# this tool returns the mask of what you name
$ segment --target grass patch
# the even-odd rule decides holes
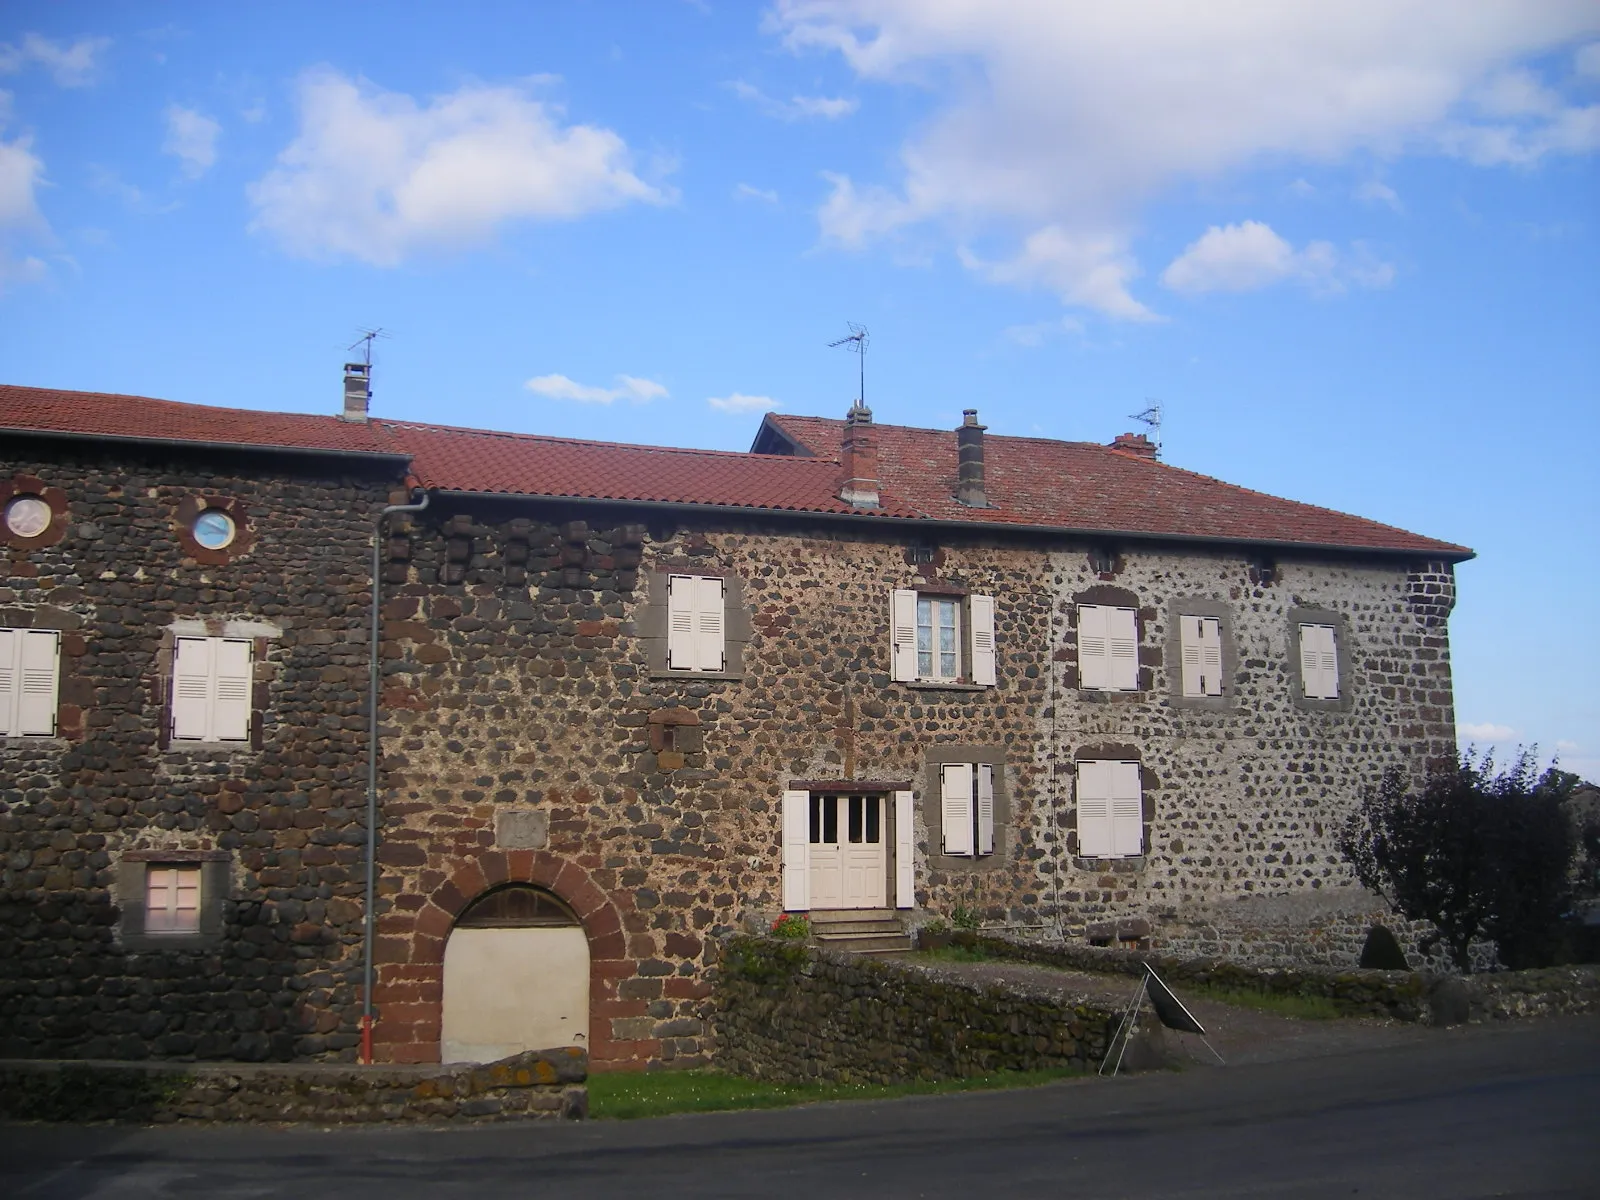
[[[1066,1069],[1023,1072],[1002,1072],[957,1080],[892,1084],[785,1084],[745,1078],[711,1070],[694,1070],[590,1074],[588,1085],[591,1117],[598,1119],[634,1119],[686,1113],[752,1109],[773,1109],[826,1101],[882,1099],[917,1095],[1033,1087],[1081,1073]]]
[[[1232,989],[1213,987],[1193,987],[1188,991],[1197,996],[1239,1007],[1249,1008],[1287,1017],[1320,1020],[1334,1019],[1343,1016],[1332,1000],[1322,996],[1278,995],[1247,989]]]
[[[967,962],[1003,961],[1000,957],[989,952],[980,946],[966,947],[952,944],[944,947],[916,950],[906,957],[913,961],[940,962]]]

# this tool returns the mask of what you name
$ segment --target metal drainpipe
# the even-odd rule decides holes
[[[379,670],[380,666],[379,643],[381,596],[381,547],[385,520],[392,514],[420,512],[428,507],[430,497],[422,488],[414,488],[412,494],[420,494],[421,500],[415,504],[385,506],[376,517],[372,555],[372,597],[369,639],[369,706],[366,825],[363,1003],[361,1022],[361,1062],[368,1065],[373,1063],[372,1033],[373,1011],[376,865]]]

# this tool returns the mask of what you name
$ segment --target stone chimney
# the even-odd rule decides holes
[[[963,413],[963,423],[956,430],[958,465],[956,499],[963,505],[982,508],[990,506],[985,491],[984,435],[986,427],[978,423],[976,409],[965,409]]]
[[[346,421],[365,423],[368,419],[368,409],[370,398],[370,365],[363,363],[346,363],[344,367],[344,406],[339,418]]]
[[[871,410],[858,402],[849,409],[842,434],[839,498],[854,508],[880,508],[878,454]]]
[[[1117,436],[1110,445],[1111,449],[1153,460],[1159,459],[1159,448],[1142,433],[1124,433]]]

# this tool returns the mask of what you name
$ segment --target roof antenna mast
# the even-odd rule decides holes
[[[347,352],[362,347],[364,352],[364,365],[370,369],[372,362],[372,344],[375,339],[382,338],[387,339],[391,336],[381,328],[370,328],[358,327],[362,337],[347,347]]]
[[[866,327],[852,322],[846,322],[851,331],[850,335],[828,344],[829,349],[848,345],[851,351],[859,355],[859,381],[860,393],[856,402],[857,407],[865,409],[865,386],[864,381],[866,353],[871,338]]]
[[[1161,431],[1163,415],[1163,409],[1162,404],[1159,400],[1146,397],[1149,405],[1139,413],[1129,414],[1129,419],[1141,421],[1150,428],[1157,451],[1161,451],[1162,445]]]

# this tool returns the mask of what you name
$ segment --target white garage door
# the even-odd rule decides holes
[[[444,957],[441,1056],[442,1062],[489,1062],[527,1050],[572,1046],[588,1047],[589,954],[586,936],[572,911],[549,893],[529,886],[515,885],[488,892],[465,911],[448,938]]]

